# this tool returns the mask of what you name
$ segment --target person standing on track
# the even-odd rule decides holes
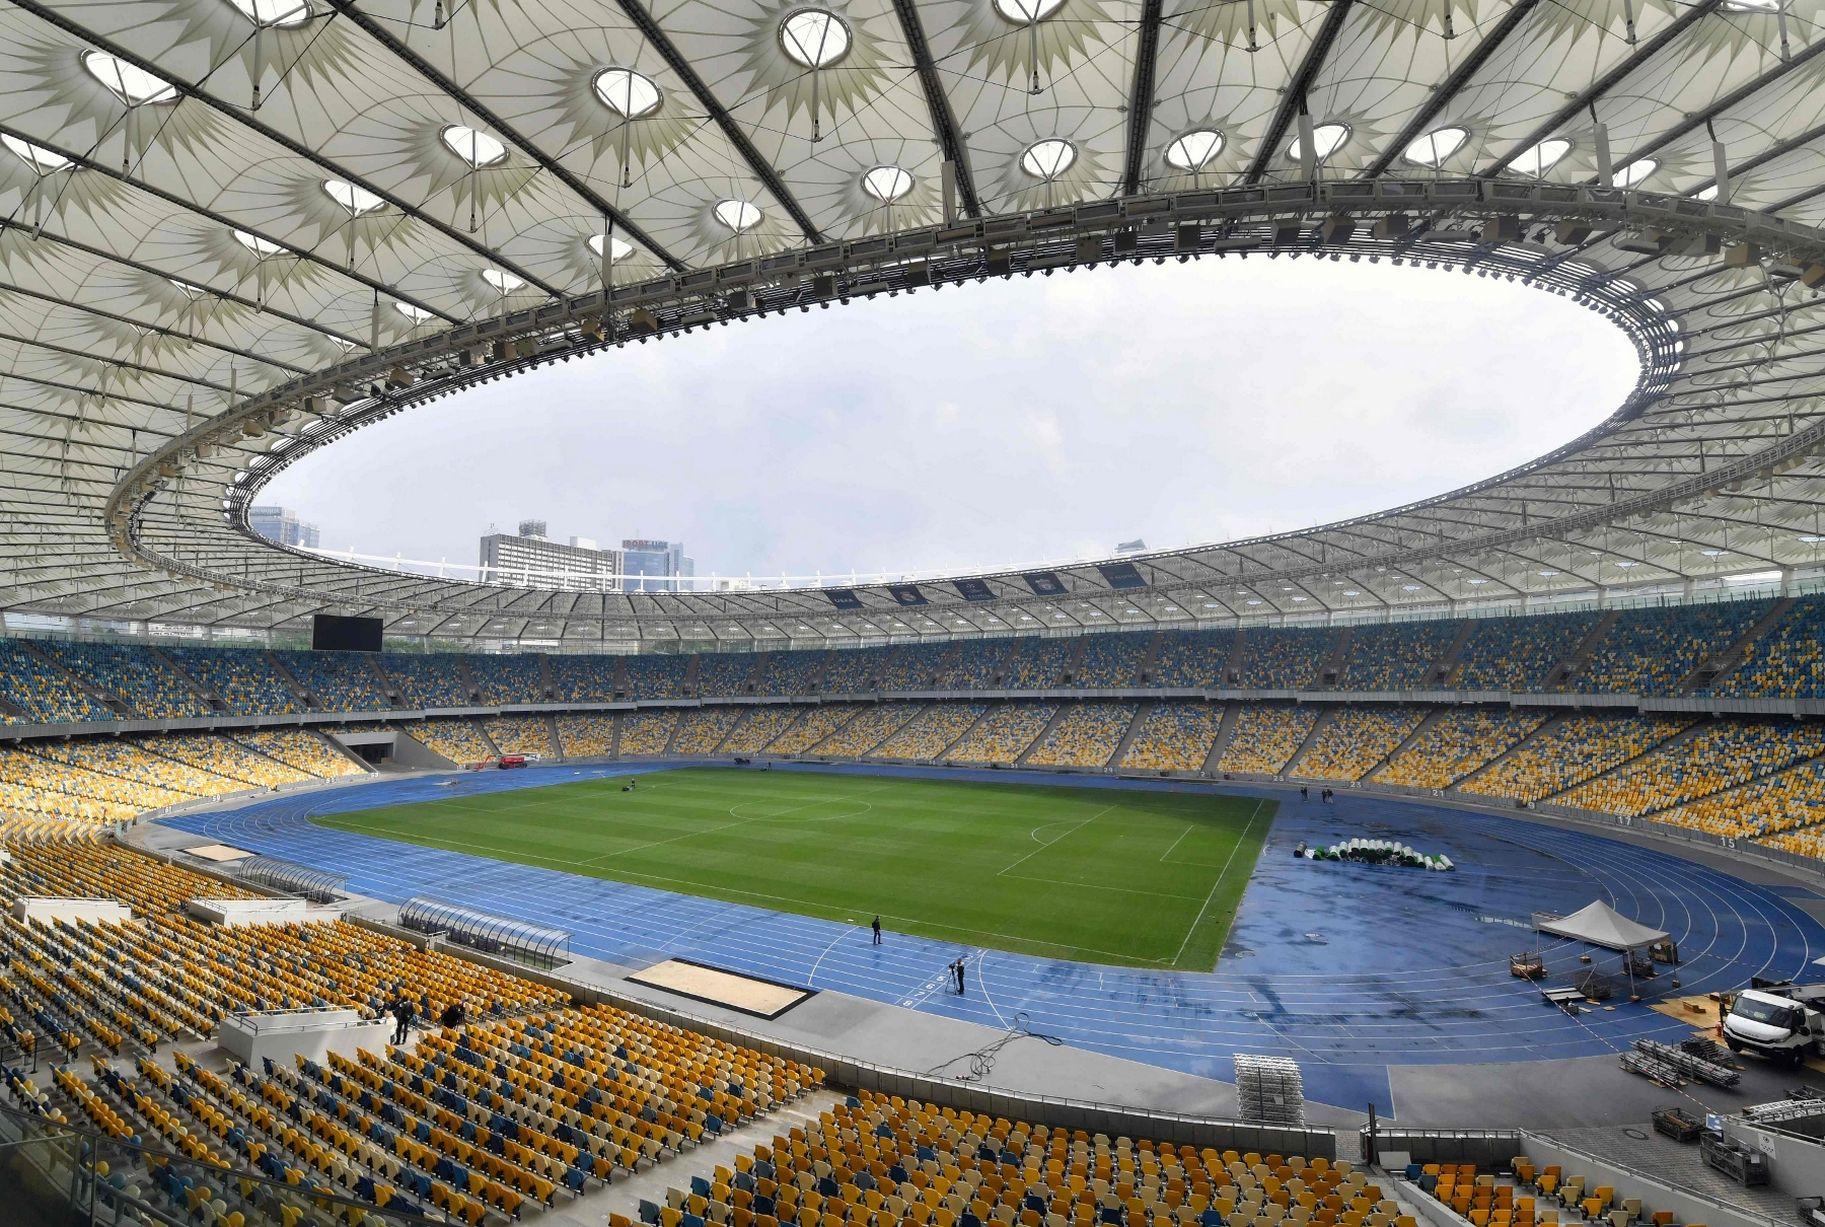
[[[952,965],[951,969],[954,975],[957,995],[961,996],[965,994],[965,971],[966,965],[963,957],[959,957]]]
[[[878,946],[882,944],[882,928],[880,918],[877,914],[873,919],[871,927],[872,929],[872,944]]]

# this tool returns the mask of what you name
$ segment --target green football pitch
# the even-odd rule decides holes
[[[866,924],[877,912],[888,929],[994,948],[1085,961],[1191,970],[1214,967],[1273,815],[1275,803],[1239,797],[824,773],[695,768],[641,774],[636,791],[622,792],[622,776],[320,816],[314,821],[339,829],[839,921]]]

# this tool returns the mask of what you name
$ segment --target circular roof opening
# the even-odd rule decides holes
[[[1321,161],[1329,157],[1346,143],[1351,133],[1349,126],[1341,123],[1326,123],[1315,126],[1312,133],[1315,156]],[[1303,159],[1301,139],[1296,136],[1287,149],[1287,158],[1296,162]]]
[[[1784,7],[1782,0],[1726,0],[1721,7],[1727,11],[1749,13],[1776,13]]]
[[[806,67],[816,69],[826,67],[840,60],[852,46],[850,28],[833,13],[824,9],[807,8],[798,10],[788,15],[780,25],[780,38],[783,49],[790,58]]]
[[[450,151],[472,167],[478,169],[501,162],[507,157],[507,149],[503,142],[489,134],[461,125],[448,125],[441,130],[440,139]]]
[[[263,28],[294,28],[302,25],[310,19],[312,12],[306,0],[230,0],[231,4],[247,18]]]
[[[1051,16],[1063,6],[1064,0],[993,0],[993,7],[1000,16],[1011,23],[1022,25],[1034,24]]]
[[[523,287],[526,283],[524,278],[503,270],[492,268],[482,269],[480,274],[483,280],[498,293],[509,294]]]
[[[1071,142],[1058,138],[1048,138],[1032,144],[1022,155],[1020,162],[1021,168],[1032,177],[1049,182],[1055,180],[1063,174],[1074,164],[1077,154],[1075,147]]]
[[[1169,144],[1164,154],[1167,164],[1183,171],[1196,173],[1204,169],[1221,151],[1224,145],[1224,136],[1214,129],[1202,128],[1184,133]]]
[[[385,200],[371,191],[342,180],[330,179],[322,184],[323,192],[354,217],[379,210],[385,206]]]
[[[1447,126],[1422,135],[1410,143],[1404,152],[1405,159],[1414,164],[1436,167],[1463,147],[1469,137],[1468,129],[1456,126]]]
[[[913,176],[903,168],[893,165],[881,165],[871,169],[862,176],[862,187],[867,194],[885,204],[890,204],[908,193],[913,185]]]
[[[95,50],[85,54],[82,61],[86,70],[126,106],[135,107],[143,105],[168,103],[177,100],[178,91],[172,84],[106,52]]]
[[[1510,168],[1518,173],[1538,178],[1543,176],[1573,148],[1572,141],[1555,137],[1543,140],[1522,153],[1511,162]]]
[[[622,260],[632,254],[633,250],[632,245],[615,236],[612,241],[612,258],[616,261]],[[605,236],[599,234],[588,237],[587,246],[598,259],[602,256]]]
[[[287,251],[282,245],[244,230],[235,229],[232,233],[237,242],[263,259]]]
[[[758,225],[761,219],[761,210],[751,202],[730,197],[719,202],[713,207],[713,214],[717,221],[730,230],[736,233],[744,232]]]
[[[1626,188],[1633,188],[1655,173],[1660,164],[1655,158],[1642,158],[1623,167],[1615,173],[1615,181],[1617,185]]]
[[[641,118],[658,111],[662,100],[662,93],[653,78],[627,68],[608,68],[598,73],[592,82],[595,92],[604,105],[624,119]]]
[[[0,144],[41,175],[54,173],[73,165],[72,160],[51,150],[10,134],[0,134]]]

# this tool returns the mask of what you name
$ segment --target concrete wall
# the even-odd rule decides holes
[[[125,904],[116,900],[45,897],[21,897],[15,901],[12,910],[13,917],[29,923],[47,924],[57,921],[90,921],[113,924],[122,923],[131,919],[131,909]]]
[[[187,913],[206,922],[232,927],[268,924],[286,924],[333,921],[339,917],[339,912],[319,911],[313,914],[306,901],[300,898],[222,899],[198,898],[185,901],[184,907]]]
[[[1724,1133],[1735,1140],[1760,1151],[1767,1156],[1770,1179],[1774,1186],[1796,1197],[1825,1194],[1825,1145],[1786,1131],[1760,1126],[1736,1117],[1725,1117]]]
[[[1677,1222],[1706,1224],[1710,1227],[1768,1227],[1768,1219],[1752,1212],[1736,1209],[1698,1193],[1668,1184],[1647,1173],[1633,1171],[1587,1154],[1543,1135],[1525,1133],[1525,1152],[1539,1168],[1558,1163],[1567,1175],[1585,1173],[1587,1187],[1606,1185],[1613,1187],[1617,1201],[1638,1196],[1645,1207],[1655,1211],[1672,1211]]]
[[[394,1027],[390,1019],[364,1021],[355,1009],[326,1009],[249,1015],[230,1015],[217,1026],[217,1044],[241,1062],[252,1064],[267,1058],[290,1067],[297,1054],[321,1063],[329,1053],[352,1057],[362,1048],[382,1053]]]

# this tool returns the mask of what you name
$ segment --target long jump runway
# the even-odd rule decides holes
[[[1534,935],[1529,918],[1536,909],[1566,913],[1602,898],[1632,919],[1668,930],[1680,945],[1679,996],[1741,986],[1752,975],[1802,979],[1825,949],[1825,929],[1793,903],[1808,891],[1760,886],[1679,857],[1576,831],[1382,797],[1342,795],[1333,806],[1239,786],[1222,790],[1282,801],[1219,964],[1211,973],[1160,972],[1047,959],[900,935],[875,948],[865,928],[375,838],[314,825],[311,816],[655,770],[655,764],[615,764],[381,781],[161,820],[167,826],[347,875],[351,890],[395,903],[421,892],[572,931],[574,952],[636,967],[678,956],[786,983],[831,990],[1004,1029],[1023,1011],[1033,1028],[1087,1049],[1229,1082],[1236,1051],[1287,1056],[1301,1063],[1308,1097],[1343,1107],[1393,1113],[1389,1066],[1536,1061],[1614,1053],[1642,1037],[1681,1039],[1690,1028],[1643,1005],[1620,1004],[1573,1018],[1541,1004],[1535,988],[1508,975],[1508,953],[1542,948],[1554,984],[1568,984],[1582,952],[1613,972],[1618,956]],[[1354,835],[1391,837],[1458,863],[1451,874],[1294,860],[1294,842],[1326,844]],[[945,967],[961,953],[969,960],[968,994],[946,992]],[[1086,786],[1084,777],[996,772],[981,778]],[[1099,778],[1094,787],[1187,787]]]

